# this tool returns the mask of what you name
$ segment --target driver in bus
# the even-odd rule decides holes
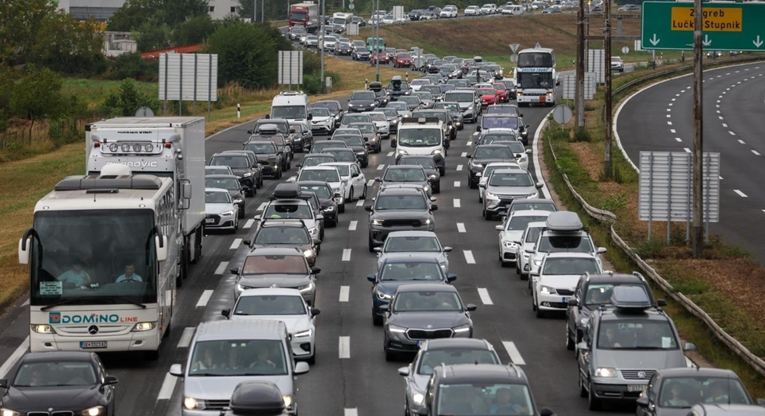
[[[83,270],[83,262],[79,260],[75,260],[72,264],[71,268],[57,277],[57,281],[58,280],[65,284],[70,283],[78,287],[84,287],[90,284],[91,280],[89,274]]]
[[[116,283],[127,282],[142,282],[142,277],[136,274],[135,273],[134,263],[127,263],[125,266],[125,270],[124,274],[119,276],[116,280]]]

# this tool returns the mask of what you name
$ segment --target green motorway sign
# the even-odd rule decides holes
[[[765,51],[765,3],[703,3],[703,47],[707,50],[749,51]],[[693,50],[694,22],[695,18],[693,2],[647,1],[643,3],[641,36],[643,49],[652,50]]]

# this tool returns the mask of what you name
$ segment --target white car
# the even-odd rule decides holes
[[[441,11],[439,15],[440,18],[456,18],[458,14],[458,9],[456,6],[452,5],[446,5]]]
[[[478,188],[479,196],[479,202],[483,202],[483,197],[485,190],[485,186],[482,188],[481,184],[485,185],[489,177],[494,170],[500,169],[523,169],[518,163],[512,162],[491,162],[485,166],[483,171],[478,174],[479,178],[479,184]]]
[[[481,9],[477,6],[471,5],[466,8],[464,12],[465,16],[477,16],[481,14]]]
[[[611,70],[613,71],[624,72],[624,63],[620,56],[613,56],[611,59]]]
[[[436,234],[430,231],[396,231],[388,234],[383,247],[377,247],[373,250],[377,253],[378,259],[377,266],[378,274],[386,258],[397,257],[407,257],[412,253],[427,254],[431,254],[437,259],[442,270],[446,274],[448,274],[449,266],[448,253],[452,251],[452,247],[446,247],[442,246]]]
[[[299,290],[282,288],[266,288],[262,289],[248,289],[242,292],[232,309],[223,311],[223,315],[232,320],[263,319],[283,321],[290,336],[290,342],[294,358],[306,361],[311,364],[315,364],[315,340],[316,336],[315,317],[320,311],[307,305],[304,300]]]
[[[311,111],[312,118],[310,122],[311,124],[311,129],[314,134],[333,134],[335,123],[334,115],[326,108],[312,108]]]
[[[522,280],[528,279],[530,267],[529,264],[535,248],[536,246],[537,239],[541,231],[545,226],[545,222],[530,222],[527,226],[522,235],[520,241],[520,245],[518,251],[520,254],[516,260],[516,270]]]
[[[345,195],[347,194],[345,182],[343,182],[337,169],[331,166],[323,166],[323,164],[318,166],[303,167],[300,171],[296,182],[309,181],[318,181],[327,182],[330,186],[335,194],[339,194],[340,196],[336,201],[339,213],[344,213],[346,200]]]
[[[346,201],[351,202],[355,199],[365,199],[367,194],[367,182],[364,174],[359,167],[357,163],[351,162],[335,162],[331,163],[324,163],[319,166],[326,166],[336,168],[344,185],[345,193],[343,196]]]
[[[506,220],[504,224],[495,226],[499,233],[499,259],[503,267],[516,263],[521,251],[523,233],[526,229],[528,224],[534,222],[541,222],[546,220],[550,213],[550,211],[526,210],[514,212],[511,217]]]
[[[565,311],[568,305],[567,301],[574,293],[580,278],[584,273],[597,274],[603,273],[601,266],[595,256],[589,253],[562,253],[549,254],[543,261],[538,275],[532,276],[532,307],[536,314],[537,318],[543,317],[547,311]]]
[[[529,263],[529,273],[532,277],[539,274],[539,269],[545,257],[551,254],[562,252],[571,253],[583,253],[590,254],[601,264],[601,260],[598,255],[606,252],[606,248],[595,246],[591,236],[585,229],[577,214],[569,211],[558,211],[549,215],[544,228],[540,233],[533,253]]]
[[[385,15],[382,19],[381,24],[388,25],[390,25],[396,23],[396,21],[393,16],[394,15],[389,14],[387,15]]]
[[[481,8],[480,10],[481,14],[487,15],[494,14],[497,12],[497,8],[496,4],[484,4]]]
[[[217,188],[205,188],[205,211],[206,215],[205,224],[205,229],[227,229],[234,233],[238,228],[238,209],[234,205],[228,190]]]
[[[415,79],[410,82],[410,86],[413,91],[419,91],[422,86],[425,85],[432,85],[430,79],[424,78],[417,78],[419,79]]]

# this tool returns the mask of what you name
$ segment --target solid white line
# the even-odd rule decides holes
[[[460,187],[460,181],[455,181],[454,183],[454,187],[456,188]]]
[[[380,164],[379,166],[378,164],[377,170],[380,171],[384,169],[385,168],[385,164]]]
[[[453,200],[454,208],[461,208],[461,200],[456,198]]]
[[[515,345],[513,341],[503,341],[502,343],[511,359],[512,363],[519,365],[525,365],[525,362],[522,357],[519,351]]]
[[[255,210],[258,211],[262,211],[266,208],[267,204],[268,203],[264,202]]]
[[[243,227],[244,229],[248,229],[252,227],[255,221],[254,219],[248,219]]]
[[[461,154],[461,158],[462,156],[463,158],[467,156],[467,152],[462,152]]]
[[[687,153],[691,153],[691,150],[688,148],[684,148],[684,151]]]
[[[339,359],[350,359],[350,336],[340,336],[339,339]]]
[[[457,223],[457,226],[458,232],[462,233],[466,233],[466,231],[464,223]]]
[[[343,249],[342,257],[342,261],[348,262],[351,258],[351,255],[352,249],[348,248],[349,249]]]
[[[26,352],[29,348],[30,342],[28,335],[25,339],[5,362],[0,368],[0,377],[5,378],[8,372],[18,361]]]
[[[457,165],[456,170],[457,171],[462,171],[463,169],[463,165]]]
[[[185,348],[189,347],[191,341],[194,333],[195,327],[186,327],[184,329],[180,339],[178,343],[177,348]]]
[[[357,408],[348,408],[344,409],[344,416],[358,416],[358,412]]]
[[[350,286],[340,286],[339,302],[348,302],[349,298]]]
[[[216,269],[214,273],[216,275],[223,275],[228,265],[228,262],[226,261],[222,261]]]
[[[367,182],[367,186],[369,187],[373,186],[375,182],[374,179],[369,179]]]
[[[235,238],[230,247],[231,250],[235,250],[239,248],[242,242],[242,238]]]
[[[743,198],[747,198],[748,196],[741,191],[737,189],[732,190],[741,197]]]
[[[744,141],[740,139],[737,141],[741,144],[746,144],[745,141]]]
[[[392,151],[390,152],[388,152],[387,157],[392,157],[394,154],[394,152]]]
[[[351,221],[349,225],[348,231],[356,231],[357,227],[358,221]]]
[[[487,289],[485,288],[478,288],[479,297],[484,305],[493,305],[493,302],[491,298]]]
[[[675,138],[677,142],[682,142],[682,139],[678,137],[676,138]]]
[[[199,299],[196,305],[197,308],[206,306],[214,292],[213,290],[204,290]]]
[[[542,182],[543,186],[542,191],[545,199],[551,199],[551,195],[547,185],[542,174],[541,169],[539,155],[539,144],[543,130],[543,128],[546,124],[546,120],[549,115],[553,113],[550,111],[543,120],[538,126],[536,130],[534,135],[534,139],[532,143],[532,147],[533,151],[532,154],[534,167],[534,171],[536,180]]]
[[[465,257],[467,264],[476,264],[476,262],[471,250],[463,250],[463,253]]]
[[[165,377],[157,397],[157,400],[169,400],[172,396],[178,377],[172,375],[166,372]]]
[[[356,204],[357,207],[362,207],[364,204],[364,200],[358,200]]]
[[[755,150],[751,150],[753,154],[755,154],[757,156],[761,156],[761,154]]]

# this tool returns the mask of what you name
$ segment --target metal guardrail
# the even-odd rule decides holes
[[[689,312],[705,323],[710,331],[723,343],[761,375],[765,376],[765,361],[752,353],[742,344],[723,329],[712,318],[690,299],[677,290],[652,267],[643,260],[618,234],[613,227],[618,217],[609,211],[596,208],[588,203],[575,189],[565,173],[561,172],[552,142],[548,141],[549,146],[559,172],[562,176],[569,190],[588,215],[601,222],[609,223],[610,236],[614,244],[618,247],[646,274],[663,290],[674,300],[680,304]],[[651,79],[656,79],[654,73]],[[734,60],[737,62],[742,60]]]

